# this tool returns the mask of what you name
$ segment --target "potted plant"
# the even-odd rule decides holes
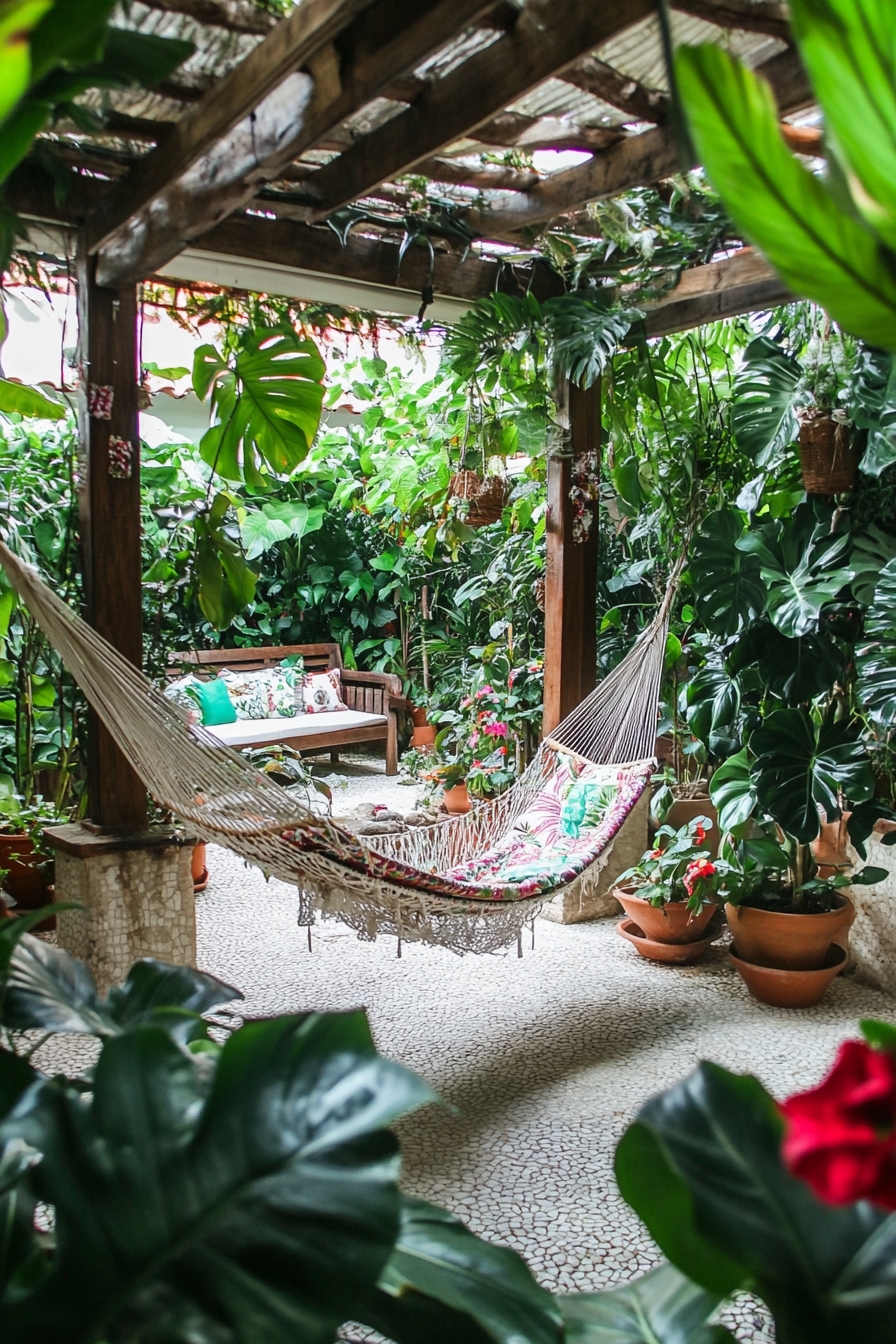
[[[52,899],[53,865],[52,855],[43,847],[42,832],[47,825],[59,821],[60,817],[55,807],[38,797],[28,804],[18,795],[8,794],[0,797],[0,867],[7,870],[3,886],[20,910],[34,910],[50,904]]]
[[[713,862],[705,840],[713,823],[708,817],[696,818],[680,829],[662,826],[656,834],[654,847],[644,853],[637,864],[620,875],[614,895],[629,916],[617,926],[620,935],[633,943],[642,956],[652,960],[681,963],[695,962],[721,931],[721,920],[716,920],[717,928],[710,927],[719,912],[719,893],[724,877],[724,866]]]

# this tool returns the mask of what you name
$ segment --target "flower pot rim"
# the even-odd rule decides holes
[[[616,884],[614,891],[622,892],[627,899],[635,899],[658,909],[662,906],[656,906],[639,894],[647,884],[639,885],[623,885]],[[662,901],[662,905],[686,906],[687,901],[679,897]],[[715,905],[720,911],[722,907],[718,901],[709,900],[704,898],[701,902],[702,906]]]
[[[743,905],[733,905],[726,900],[724,907],[727,915],[729,909],[733,910],[738,917],[741,910],[748,910],[756,914],[776,917],[801,919],[812,918],[828,918],[832,915],[840,913],[845,906],[855,908],[850,898],[843,895],[839,892],[834,892],[833,900],[840,903],[825,911],[785,911],[769,909],[761,906]]]
[[[810,968],[791,968],[769,967],[749,960],[738,952],[736,945],[733,941],[727,949],[730,960],[749,966],[762,975],[774,978],[797,976],[816,976],[825,974],[835,967],[842,968],[847,960],[847,951],[836,943],[832,943],[825,954],[822,966]]]

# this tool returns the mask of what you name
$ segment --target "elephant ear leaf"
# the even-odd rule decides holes
[[[867,641],[857,648],[855,662],[858,675],[857,686],[858,693],[869,715],[875,723],[888,728],[896,716],[896,559],[892,559],[883,568],[874,590],[873,600],[865,615],[865,634]]]
[[[738,444],[755,462],[758,468],[765,469],[798,437],[799,427],[795,409],[802,376],[800,365],[769,338],[761,337],[751,342],[744,353],[743,362],[732,388],[732,427]]]
[[[673,1266],[666,1264],[623,1287],[600,1293],[561,1296],[559,1302],[565,1325],[565,1340],[570,1344],[724,1344],[735,1339],[723,1326],[706,1324],[718,1304],[721,1296],[694,1283]]]
[[[712,632],[723,637],[729,637],[762,613],[765,607],[766,593],[762,580],[760,562],[756,557],[741,550],[737,544],[744,532],[744,516],[735,508],[726,508],[709,515],[694,539],[689,566],[696,606],[701,619]]]
[[[896,271],[886,264],[879,241],[865,223],[840,206],[831,191],[790,152],[780,131],[778,112],[770,85],[716,45],[682,46],[675,57],[678,83],[699,157],[737,225],[763,252],[792,292],[818,302],[842,327],[873,345],[896,350]]]

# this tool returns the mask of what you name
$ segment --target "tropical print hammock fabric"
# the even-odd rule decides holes
[[[575,879],[596,860],[612,840],[649,783],[650,769],[633,770],[610,765],[579,764],[572,758],[562,758],[526,812],[521,815],[509,834],[488,850],[442,874],[430,873],[375,853],[356,842],[356,853],[340,849],[339,861],[359,871],[368,872],[390,882],[442,897],[494,901],[516,901],[551,892]],[[327,853],[320,832],[310,826],[285,833],[284,837],[302,849]]]

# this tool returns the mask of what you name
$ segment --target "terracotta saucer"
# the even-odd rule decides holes
[[[802,1008],[812,1006],[820,1000],[833,980],[845,966],[848,954],[839,945],[832,943],[826,953],[821,967],[813,970],[780,969],[761,966],[745,961],[740,957],[734,944],[729,947],[729,959],[744,981],[751,995],[767,1005],[788,1008]]]
[[[719,912],[708,927],[707,932],[708,936],[698,941],[686,943],[668,943],[656,941],[647,938],[640,927],[630,918],[623,919],[616,926],[617,933],[632,944],[641,956],[649,960],[674,965],[685,965],[695,963],[706,950],[725,930],[725,924]]]
[[[206,890],[210,879],[209,871],[207,867],[205,867],[201,877],[198,882],[194,882],[194,894],[198,894]]]

